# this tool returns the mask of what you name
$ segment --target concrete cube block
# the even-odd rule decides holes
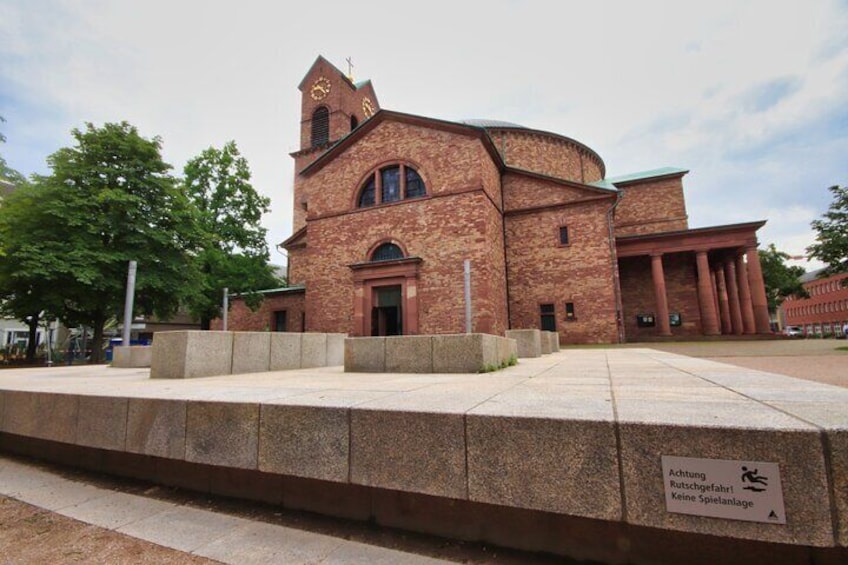
[[[608,520],[621,520],[621,503],[615,431],[613,421],[591,421],[470,415],[466,417],[467,426],[469,499],[479,502]]]
[[[451,335],[438,335],[432,336],[433,350],[433,373],[476,373],[486,369],[487,363],[492,364],[496,356],[496,349],[487,356],[484,352],[483,334],[455,334]],[[496,348],[495,344],[491,341],[490,346]]]
[[[344,342],[347,337],[347,334],[337,333],[330,333],[326,334],[327,341],[326,362],[326,366],[336,366],[344,364]]]
[[[356,484],[462,499],[467,498],[465,460],[465,445],[464,416],[460,413],[456,414],[371,410],[352,408],[351,413],[351,458],[350,481]]]
[[[349,426],[347,409],[337,407],[299,406],[266,404],[261,407],[259,434],[259,471],[338,482],[347,482],[349,468]]]
[[[151,370],[150,374],[151,378],[190,378],[230,374],[232,368],[233,332],[203,331],[189,331],[158,332],[154,335]]]
[[[433,373],[432,336],[395,336],[385,338],[385,371],[403,373]]]
[[[186,430],[186,402],[181,400],[133,398],[129,400],[127,423],[126,448],[128,452],[174,459],[181,459],[185,458]]]
[[[543,355],[552,353],[553,351],[552,345],[551,332],[547,331],[542,331],[540,336],[541,338],[540,342],[541,344],[541,352]]]
[[[72,444],[76,443],[77,422],[79,407],[79,397],[75,395],[6,390],[4,394],[4,405],[2,431],[7,433]]]
[[[504,338],[498,337],[497,342],[497,352],[499,363],[508,364],[514,354],[517,360],[517,345],[516,340],[509,338]]]
[[[306,368],[323,367],[327,366],[327,334],[323,333],[303,333],[301,344],[301,368]]]
[[[79,396],[79,411],[77,427],[77,444],[96,448],[120,451],[125,449],[126,440],[128,399],[115,396],[108,397],[94,396]]]
[[[232,374],[239,374],[261,372],[266,372],[270,370],[270,356],[271,332],[233,332]]]
[[[273,371],[298,369],[301,368],[302,333],[274,332],[270,334],[270,361],[269,370]]]
[[[527,329],[523,330],[506,330],[506,337],[516,340],[517,344],[518,358],[533,358],[542,356],[541,332],[537,329]]]
[[[552,331],[547,331],[549,337],[551,352],[558,352],[560,349],[560,337],[558,332]]]
[[[209,402],[189,402],[187,408],[186,431],[186,449],[185,460],[190,462],[249,469],[257,469],[259,416],[259,405],[243,403]]]
[[[118,368],[146,368],[151,366],[152,356],[152,346],[117,346],[113,348],[113,357],[112,366]]]
[[[345,341],[345,355],[344,364],[346,372],[386,372],[386,337],[362,337],[360,338],[347,338]]]

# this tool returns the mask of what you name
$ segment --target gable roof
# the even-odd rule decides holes
[[[316,172],[329,163],[351,146],[359,139],[385,121],[392,121],[450,132],[465,136],[478,138],[484,146],[494,162],[502,170],[505,165],[491,139],[483,128],[464,124],[393,111],[380,109],[370,118],[329,147],[324,153],[301,170],[298,174],[307,176]]]

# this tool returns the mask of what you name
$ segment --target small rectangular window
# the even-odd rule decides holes
[[[561,226],[559,229],[559,239],[560,245],[569,245],[569,235],[567,226]]]
[[[656,323],[654,314],[639,314],[636,316],[637,320],[637,327],[655,327]]]
[[[544,331],[556,331],[556,327],[555,308],[554,304],[540,304],[541,329]]]
[[[273,331],[278,332],[283,332],[287,331],[287,313],[285,310],[273,312]]]
[[[566,302],[565,305],[565,315],[567,320],[573,320],[576,318],[575,311],[574,302]]]

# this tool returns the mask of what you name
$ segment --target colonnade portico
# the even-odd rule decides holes
[[[696,295],[701,336],[770,334],[771,330],[763,277],[757,247],[756,232],[765,222],[752,223],[616,238],[618,258],[649,256],[651,263],[651,278],[654,300],[652,312],[656,320],[653,335],[661,338],[675,335],[671,325],[665,258],[676,253],[678,264],[683,260],[691,262],[696,284],[691,290],[675,288],[676,295]]]

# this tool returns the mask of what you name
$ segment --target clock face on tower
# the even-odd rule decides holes
[[[313,99],[317,101],[323,100],[329,93],[331,88],[331,82],[325,76],[320,76],[313,84],[310,89],[310,94]]]
[[[371,117],[375,111],[372,101],[368,97],[364,97],[362,101],[362,108],[364,116],[367,118]]]

